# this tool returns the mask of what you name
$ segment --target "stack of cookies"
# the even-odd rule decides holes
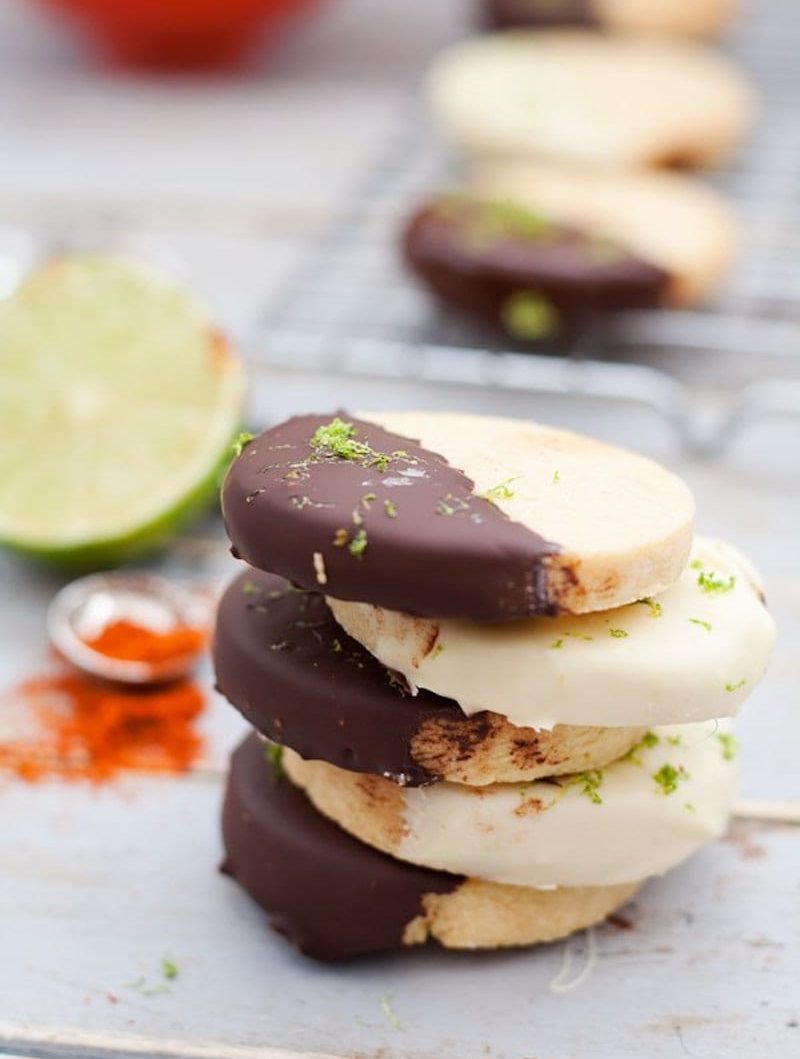
[[[273,926],[311,956],[333,959],[436,940],[448,948],[496,948],[556,939],[604,919],[648,879],[665,872],[725,831],[736,784],[736,745],[727,723],[765,672],[774,631],[755,571],[732,547],[693,537],[694,502],[685,484],[652,461],[579,435],[527,422],[443,413],[391,413],[354,416],[299,416],[253,439],[234,462],[223,489],[223,510],[234,553],[250,566],[231,584],[220,605],[214,650],[218,687],[256,729],[234,754],[224,809],[225,869],[267,910]]]

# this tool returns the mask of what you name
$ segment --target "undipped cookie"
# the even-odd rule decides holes
[[[519,30],[485,36],[454,45],[437,59],[429,75],[428,94],[433,112],[449,140],[472,157],[534,157],[613,167],[708,166],[723,160],[741,140],[750,123],[754,109],[751,89],[743,74],[729,59],[699,44],[596,34],[579,30],[526,31]]]

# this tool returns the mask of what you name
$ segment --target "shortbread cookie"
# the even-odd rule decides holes
[[[313,809],[304,794],[270,770],[261,742],[252,735],[234,753],[223,813],[223,835],[226,853],[223,867],[268,913],[272,926],[308,955],[323,960],[334,960],[424,943],[429,937],[452,949],[498,948],[551,941],[601,921],[632,896],[639,884],[543,891],[497,884],[417,867],[391,857],[357,841]]]
[[[444,782],[424,789],[401,788],[380,777],[352,774],[323,762],[307,762],[285,749],[284,765],[291,780],[305,789],[316,808],[360,840],[410,863],[507,884],[540,888],[617,885],[664,873],[725,831],[736,787],[735,745],[724,721],[653,729],[631,754],[604,769],[551,781],[476,789]]]
[[[706,37],[717,34],[730,22],[734,8],[733,0],[554,0],[485,0],[486,24],[494,28],[580,26],[653,34]]]
[[[670,286],[670,274],[616,242],[568,227],[506,199],[481,198],[463,194],[438,195],[413,214],[402,237],[405,260],[426,287],[446,303],[500,328],[519,341],[545,340],[568,333],[601,313],[655,307],[666,303]]]
[[[676,580],[685,565],[691,542],[694,507],[690,492],[680,480],[649,459],[579,435],[523,421],[445,413],[372,413],[361,418],[298,416],[252,440],[231,467],[223,488],[223,510],[234,553],[255,567],[273,571],[303,587],[322,590],[339,599],[363,601],[420,615],[495,622],[544,613],[582,613],[609,608],[660,592]]]
[[[588,234],[595,242],[595,254],[602,262],[604,246],[610,258],[614,246],[621,247],[626,253],[662,271],[668,278],[660,300],[665,304],[679,306],[692,305],[704,298],[717,285],[734,258],[737,240],[737,224],[731,207],[721,194],[699,180],[669,172],[610,172],[570,166],[523,161],[487,164],[475,170],[468,188],[473,194],[496,201],[506,201],[536,215]]]
[[[304,758],[324,760],[352,771],[379,774],[404,785],[422,785],[441,779],[476,785],[522,781],[602,767],[628,752],[642,738],[644,728],[556,727],[552,732],[514,727],[497,714],[483,713],[468,719],[456,703],[423,691],[413,697],[403,679],[390,672],[336,624],[322,595],[297,589],[275,575],[249,570],[233,582],[220,602],[213,651],[218,688],[264,736],[292,747]]]
[[[454,45],[438,58],[429,75],[428,94],[433,112],[447,136],[471,157],[538,157],[613,167],[704,166],[717,163],[731,152],[749,127],[754,107],[751,90],[741,71],[727,58],[701,45],[683,42],[595,34],[581,30],[515,31],[485,36]]]
[[[656,597],[647,597],[625,607],[580,617],[542,618],[491,626],[448,620],[423,619],[369,605],[328,599],[337,622],[383,663],[404,676],[409,686],[423,688],[455,700],[468,715],[489,709],[506,717],[512,724],[546,729],[559,725],[653,725],[697,722],[714,717],[734,716],[764,674],[775,637],[774,623],[765,605],[757,575],[741,554],[720,542],[697,538],[689,564],[676,584]]]

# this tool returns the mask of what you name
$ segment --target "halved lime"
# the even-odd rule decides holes
[[[192,298],[159,275],[122,258],[84,255],[55,260],[33,273],[12,297],[0,304],[0,544],[60,565],[94,567],[113,565],[164,544],[212,499],[242,415],[244,366]]]

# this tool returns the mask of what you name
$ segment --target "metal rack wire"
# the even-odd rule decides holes
[[[396,232],[413,203],[447,179],[453,165],[426,121],[415,92],[375,164],[368,168],[335,221],[311,248],[308,261],[260,320],[257,364],[300,375],[324,371],[365,379],[412,378],[435,385],[472,385],[502,391],[578,395],[646,405],[670,421],[688,447],[717,450],[748,424],[764,417],[800,417],[800,126],[794,109],[800,100],[800,11],[791,0],[765,0],[746,11],[728,45],[755,79],[762,102],[762,113],[752,140],[735,167],[710,177],[735,203],[743,225],[743,243],[737,265],[714,301],[699,311],[651,311],[625,314],[584,335],[565,357],[508,348],[497,337],[434,305],[404,271],[396,252]]]

